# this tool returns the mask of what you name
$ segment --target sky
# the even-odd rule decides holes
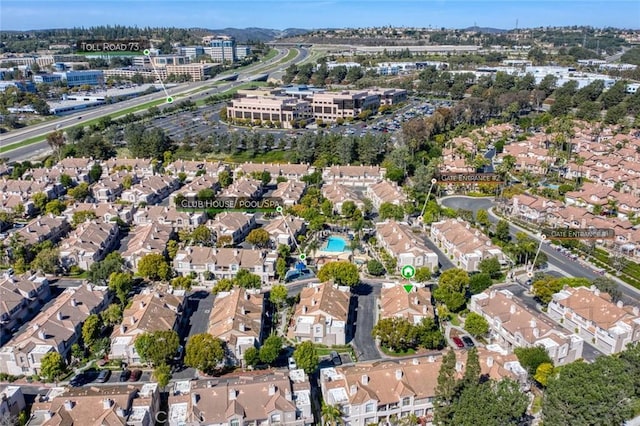
[[[171,1],[137,0],[0,0],[0,30],[17,30],[84,27],[103,25],[190,27],[198,27],[211,29],[259,27],[276,29],[295,28],[358,28],[376,26],[387,26],[466,28],[473,25],[506,29],[520,28],[548,26],[587,25],[598,27],[612,27],[640,29],[640,0],[605,0],[595,1],[573,0],[399,0],[297,0],[175,0]]]

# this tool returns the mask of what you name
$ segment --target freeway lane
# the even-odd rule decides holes
[[[594,279],[601,276],[590,269],[562,254],[549,246],[549,244],[543,243],[541,250],[547,255],[549,264],[573,277],[584,277],[590,279]],[[495,223],[501,219],[490,210],[494,203],[492,198],[479,198],[460,196],[451,196],[440,199],[440,203],[445,206],[455,209],[461,208],[473,211],[475,213],[479,210],[488,210],[491,222]],[[614,279],[623,295],[623,302],[630,304],[637,305],[640,298],[640,290],[634,288],[616,279]],[[509,223],[510,234],[514,237],[516,233],[525,231],[523,229]],[[529,233],[530,236],[537,239],[535,235]]]
[[[86,110],[61,119],[56,120],[8,134],[0,138],[0,146],[5,146],[34,137],[43,136],[55,130],[57,126],[65,127],[81,124],[86,121],[107,115],[116,116],[120,111],[152,101],[166,98],[165,92],[161,91],[149,95],[93,109]],[[288,50],[283,49],[273,58],[266,62],[253,65],[241,71],[237,81],[207,90],[206,86],[212,85],[213,81],[209,80],[179,86],[168,89],[169,94],[173,96],[176,102],[188,99],[193,101],[239,86],[254,76],[253,70],[261,70],[256,74],[263,74],[277,68],[299,62],[305,59],[308,53],[306,49],[299,49],[297,54],[292,60],[279,64],[278,62],[287,56]],[[12,161],[19,161],[45,154],[49,149],[47,143],[43,141],[3,153],[0,157],[5,157]],[[192,92],[199,89],[203,92],[185,96],[178,95]]]

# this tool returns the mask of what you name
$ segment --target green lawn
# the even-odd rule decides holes
[[[270,50],[262,59],[262,61],[266,62],[267,61],[273,59],[278,53],[277,49],[270,49]]]
[[[241,163],[251,161],[259,163],[259,162],[272,163],[285,162],[286,160],[287,152],[274,150],[261,154],[257,154],[253,156],[248,155],[247,153],[243,153],[228,157],[228,161],[232,162]]]
[[[392,351],[389,349],[385,347],[381,347],[382,352],[390,356],[406,356],[415,354],[416,351],[413,349],[409,349],[405,351]]]

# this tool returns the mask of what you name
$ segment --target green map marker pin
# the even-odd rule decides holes
[[[411,279],[415,274],[415,269],[413,266],[409,265],[406,265],[402,267],[401,271],[401,275],[406,279]]]
[[[413,290],[414,286],[410,284],[406,285],[403,286],[403,287],[407,293],[409,293]]]

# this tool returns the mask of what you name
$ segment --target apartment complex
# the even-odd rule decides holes
[[[390,203],[396,205],[401,205],[407,202],[407,198],[400,187],[395,183],[390,182],[386,180],[372,185],[367,188],[366,195],[372,202],[373,206],[378,210],[383,203]]]
[[[488,290],[482,293],[472,296],[469,309],[485,318],[488,322],[490,327],[491,341],[499,345],[509,352],[518,347],[531,347],[540,346],[544,347],[555,365],[563,365],[582,358],[583,344],[583,339],[575,334],[562,331],[551,322],[538,314],[529,310],[508,290]]]
[[[312,284],[301,291],[299,303],[293,316],[293,324],[288,334],[297,342],[310,341],[327,345],[344,345],[347,341],[347,327],[350,303],[349,288],[339,287],[331,283],[323,283],[321,284]]]
[[[123,313],[123,320],[119,327],[115,327],[111,335],[111,342],[109,359],[120,359],[130,364],[141,364],[141,359],[134,346],[136,338],[143,333],[166,330],[178,330],[181,323],[184,309],[185,298],[181,292],[169,293],[148,290],[133,297],[130,305]]]
[[[155,424],[160,407],[160,397],[157,383],[147,383],[141,386],[127,385],[115,385],[83,387],[66,389],[62,388],[51,388],[45,397],[37,398],[31,410],[31,417],[26,425],[33,426],[66,425],[110,425],[151,426]]]
[[[638,307],[626,306],[620,301],[614,303],[609,295],[600,291],[593,286],[591,288],[581,287],[574,288],[566,287],[554,295],[553,300],[549,303],[547,314],[567,330],[578,330],[578,335],[601,351],[606,354],[613,354],[626,349],[627,344],[640,341],[640,312]]]
[[[218,248],[189,246],[178,251],[174,259],[174,270],[183,275],[188,275],[192,272],[196,274],[200,280],[218,280],[222,278],[234,278],[240,269],[245,269],[261,277],[262,282],[266,284],[275,277],[275,264],[278,254],[272,251],[229,248]]]
[[[164,254],[168,243],[174,233],[172,227],[168,225],[152,224],[144,224],[134,228],[130,234],[130,239],[127,240],[123,247],[124,250],[121,255],[124,260],[126,265],[133,271],[137,271],[139,260],[148,254],[157,253]]]
[[[0,372],[16,375],[31,375],[40,373],[40,364],[42,359],[47,353],[55,351],[61,354],[64,358],[68,358],[72,346],[79,338],[83,322],[92,314],[101,312],[109,303],[110,297],[106,287],[94,287],[88,284],[79,287],[68,288],[56,298],[53,304],[29,322],[30,326],[15,336],[0,349]]]
[[[240,364],[243,360],[244,352],[251,347],[258,347],[262,339],[262,317],[265,302],[262,294],[255,292],[250,292],[241,288],[235,288],[230,291],[217,294],[210,314],[208,332],[212,335],[225,341],[233,357],[226,360],[232,364]]]
[[[428,288],[424,287],[413,286],[412,290],[407,292],[403,286],[395,283],[391,283],[382,285],[379,307],[380,319],[393,318],[399,317],[408,320],[411,324],[418,325],[426,318],[435,318],[434,308],[431,299],[431,293]]]
[[[237,244],[242,242],[252,229],[256,226],[255,215],[250,213],[238,212],[223,212],[218,214],[215,218],[207,223],[207,227],[212,231],[218,241],[223,237],[230,238],[230,244]]]
[[[389,252],[391,256],[397,259],[398,270],[407,264],[416,267],[428,267],[432,272],[438,270],[438,258],[437,254],[427,247],[420,234],[414,234],[408,225],[391,220],[376,225],[377,236],[380,246]]]
[[[482,260],[487,258],[496,257],[501,264],[506,263],[506,257],[500,248],[492,244],[491,240],[484,234],[480,230],[471,228],[470,224],[460,219],[448,219],[443,221],[432,223],[430,238],[443,249],[444,253],[451,256],[454,264],[468,272],[477,271],[479,264]]]
[[[342,414],[342,424],[352,426],[364,426],[372,424],[395,424],[400,419],[405,418],[412,414],[418,417],[421,424],[427,424],[433,420],[433,402],[435,398],[438,376],[442,360],[441,354],[437,354],[426,357],[418,357],[396,361],[386,360],[333,368],[325,368],[320,371],[320,383],[323,399],[326,404],[338,406]],[[506,377],[518,380],[522,383],[526,382],[526,371],[522,368],[514,355],[504,355],[481,348],[478,352],[482,374],[497,380]],[[466,359],[466,352],[460,350],[457,354],[456,371],[459,377],[463,375]]]
[[[72,234],[60,243],[60,257],[61,263],[65,268],[69,268],[74,265],[84,270],[88,270],[92,264],[103,259],[113,248],[118,240],[119,232],[119,227],[116,222],[106,222],[98,220],[81,223]]]
[[[51,296],[49,282],[46,277],[40,276],[5,276],[0,277],[0,344],[2,344],[11,336],[12,330],[16,329],[35,315],[41,306],[49,300]]]
[[[301,370],[297,370],[297,374],[291,371],[289,378],[284,372],[274,371],[259,371],[233,376],[225,376],[206,380],[174,382],[173,388],[169,393],[168,408],[168,425],[173,426],[227,425],[241,426],[252,425],[274,426],[279,425],[302,426],[315,424],[311,408],[311,395],[309,385]]]

